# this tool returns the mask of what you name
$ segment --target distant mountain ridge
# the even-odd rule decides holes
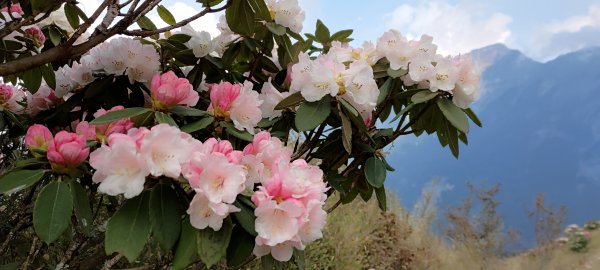
[[[466,194],[465,182],[470,181],[476,184],[501,184],[500,211],[505,218],[506,225],[520,230],[526,243],[531,241],[533,224],[526,216],[526,209],[532,209],[536,192],[544,193],[548,202],[556,206],[564,204],[568,207],[567,223],[580,223],[600,217],[600,209],[596,209],[600,188],[600,48],[589,48],[560,56],[546,63],[537,62],[517,51],[500,44],[495,44],[469,53],[475,58],[485,62],[489,65],[483,74],[483,94],[481,100],[475,103],[473,107],[483,121],[483,128],[472,127],[469,136],[469,146],[462,146],[459,160],[454,159],[447,149],[442,149],[435,137],[407,138],[392,148],[390,158],[397,170],[389,176],[388,186],[397,190],[399,196],[405,205],[412,205],[419,196],[425,183],[436,177],[442,178],[446,186],[455,188],[451,191],[443,193],[441,200],[442,211],[447,204],[457,204]]]

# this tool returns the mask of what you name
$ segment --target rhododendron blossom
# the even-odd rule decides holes
[[[25,137],[25,143],[28,149],[34,151],[33,154],[39,157],[39,151],[48,151],[48,146],[53,140],[52,134],[49,129],[45,126],[39,124],[35,124],[30,126],[27,131]]]
[[[186,78],[178,78],[172,70],[161,75],[155,74],[152,79],[150,87],[153,107],[157,109],[164,109],[172,107],[176,105],[195,106],[199,99],[199,96],[197,92],[193,90],[192,86]]]
[[[305,18],[305,13],[301,9],[299,5],[297,0],[265,0],[268,7],[272,17],[277,24],[287,27],[292,31],[296,33],[301,33],[303,26],[303,22]]]
[[[77,167],[86,160],[91,150],[86,146],[86,142],[84,137],[75,133],[71,133],[66,131],[60,131],[55,135],[53,140],[48,145],[47,157],[51,164],[53,169],[58,172],[64,172]]]
[[[17,114],[23,113],[25,109],[26,96],[25,92],[21,89],[13,86],[9,84],[0,84],[0,111],[7,110]]]
[[[290,92],[280,92],[274,87],[269,78],[269,82],[264,83],[259,97],[262,102],[260,107],[262,115],[262,118],[266,118],[271,119],[281,116],[281,110],[275,110],[276,105],[291,94]]]
[[[49,109],[60,103],[60,99],[56,96],[54,91],[50,87],[46,85],[42,85],[33,95],[27,95],[27,106],[26,111],[31,115],[35,115],[42,111],[48,110]]]
[[[227,120],[232,120],[236,128],[240,130],[247,130],[249,133],[254,134],[254,128],[262,118],[262,113],[260,107],[262,103],[257,92],[252,90],[252,83],[247,81],[243,85],[237,84],[232,84],[228,82],[223,82],[219,84],[213,84],[210,88],[210,96],[211,102],[207,110],[215,116]]]
[[[140,152],[145,160],[151,175],[155,176],[165,176],[173,178],[178,178],[181,173],[181,164],[185,161],[189,154],[189,149],[190,143],[183,139],[184,134],[178,128],[170,126],[166,124],[160,124],[151,128],[149,133],[144,136],[141,143]]]

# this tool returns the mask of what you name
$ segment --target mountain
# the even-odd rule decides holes
[[[490,186],[499,182],[501,189],[498,198],[500,202],[499,210],[507,227],[515,228],[521,232],[523,243],[530,245],[534,239],[533,222],[527,218],[527,209],[533,210],[536,193],[543,193],[548,203],[555,207],[567,205],[566,223],[583,223],[588,220],[600,218],[600,210],[597,206],[600,190],[600,48],[590,48],[564,55],[545,63],[540,63],[502,45],[493,45],[471,52],[471,55],[488,65],[483,74],[482,98],[472,106],[483,122],[483,129],[472,125],[468,146],[461,146],[459,159],[455,159],[446,148],[441,148],[436,137],[424,135],[418,138],[404,138],[390,149],[390,161],[397,170],[388,175],[387,188],[395,189],[404,205],[410,206],[419,198],[423,187],[433,179],[440,178],[443,184],[438,187],[444,190],[438,203],[442,211],[450,205],[456,205],[468,194],[465,183],[469,181],[478,186]]]

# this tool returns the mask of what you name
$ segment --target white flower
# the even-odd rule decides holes
[[[262,118],[262,113],[260,107],[262,102],[259,98],[258,92],[252,90],[252,83],[246,80],[241,88],[239,96],[235,99],[231,105],[230,113],[230,117],[237,129],[242,130],[246,129],[249,133],[254,134],[254,129],[258,123]]]
[[[415,57],[420,57],[431,60],[434,59],[435,55],[436,55],[437,45],[436,45],[432,43],[433,39],[431,36],[426,35],[422,35],[419,41],[412,41],[411,40],[410,45],[414,47],[414,51]]]
[[[71,69],[68,65],[64,65],[64,66],[59,68],[55,73],[56,83],[55,95],[60,98],[62,98],[68,93],[72,91],[74,87],[74,83],[71,78],[70,73],[71,73]]]
[[[81,63],[75,62],[73,64],[71,68],[70,69],[69,76],[72,82],[73,82],[81,86],[84,86],[94,81],[95,78],[94,78],[93,74],[92,69],[88,63],[88,62],[81,61]]]
[[[413,82],[418,82],[430,79],[433,75],[434,67],[432,64],[431,59],[426,57],[415,57],[409,65],[409,72],[408,74]]]
[[[203,193],[196,193],[187,211],[190,216],[190,222],[192,226],[198,229],[204,229],[210,226],[213,230],[217,231],[221,229],[223,221],[229,213],[241,211],[240,209],[232,205],[224,203],[211,203]]]
[[[181,165],[189,155],[190,146],[189,141],[182,138],[182,132],[177,128],[164,124],[160,124],[151,128],[150,132],[142,139],[140,151],[145,159],[150,172],[154,176],[159,176],[164,175],[175,179],[179,177],[181,172]]]
[[[245,189],[246,175],[243,166],[230,163],[228,158],[221,154],[215,153],[202,159],[201,166],[203,168],[198,177],[198,186],[195,191],[204,193],[208,200],[213,203],[233,203],[235,200],[237,195]]]
[[[266,2],[269,9],[275,22],[280,25],[287,27],[292,31],[296,33],[301,33],[303,26],[303,22],[305,18],[305,13],[301,9],[299,5],[297,0],[282,0],[276,1],[272,0]]]
[[[185,25],[187,26],[182,27],[182,33],[191,36],[190,40],[186,43],[189,48],[191,48],[195,56],[199,58],[203,57],[207,55],[213,51],[214,47],[213,42],[211,38],[210,33],[203,31],[199,32],[194,30],[190,25]]]
[[[274,109],[276,105],[291,94],[290,92],[280,92],[273,86],[271,82],[271,77],[268,81],[264,83],[259,97],[262,102],[260,108],[262,112],[262,118],[267,118],[272,119],[281,116],[281,110],[276,110]]]
[[[436,64],[434,68],[432,77],[429,79],[430,85],[430,90],[434,92],[438,90],[450,91],[455,88],[455,85],[458,78],[457,70],[452,64],[451,59],[439,56],[435,58]]]
[[[344,80],[344,85],[346,93],[349,96],[358,104],[367,104],[375,107],[380,91],[373,77],[373,71],[370,65],[364,60],[359,60],[350,64],[349,69],[342,72]]]

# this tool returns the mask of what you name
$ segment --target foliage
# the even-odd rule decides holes
[[[386,31],[375,45],[368,43],[357,49],[349,46],[352,30],[331,31],[323,22],[317,20],[315,33],[300,34],[305,14],[294,1],[235,0],[221,1],[196,1],[205,8],[194,16],[181,20],[156,1],[103,1],[96,11],[86,15],[74,1],[9,1],[0,1],[2,21],[0,28],[0,131],[2,171],[0,186],[2,206],[8,213],[0,235],[3,242],[1,253],[10,254],[23,267],[34,265],[44,268],[72,267],[85,270],[102,264],[108,268],[125,258],[129,264],[145,263],[182,269],[190,265],[241,267],[259,256],[264,268],[281,267],[288,261],[302,269],[306,245],[321,238],[326,216],[325,200],[334,194],[337,201],[328,210],[353,201],[358,195],[367,202],[374,196],[381,211],[389,207],[384,186],[388,171],[395,170],[385,159],[384,149],[402,135],[436,134],[442,146],[459,156],[459,141],[466,145],[470,122],[482,125],[468,105],[479,96],[479,72],[467,56],[445,57],[435,54],[437,47],[427,35],[411,42],[394,30]],[[191,28],[188,23],[206,14],[224,10],[217,38]],[[155,9],[167,26],[159,29],[145,14]]]

